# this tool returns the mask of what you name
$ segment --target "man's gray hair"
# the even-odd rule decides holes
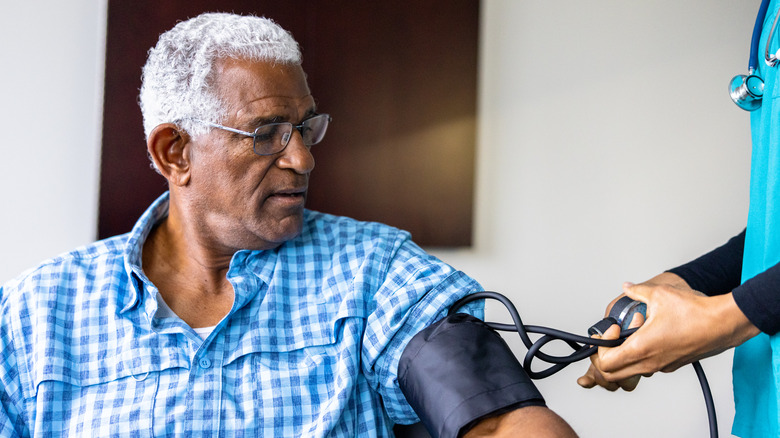
[[[209,131],[208,127],[193,120],[217,122],[225,115],[224,105],[214,91],[216,61],[223,59],[243,59],[255,61],[266,61],[283,64],[301,64],[301,54],[297,43],[291,34],[268,18],[222,13],[205,13],[181,23],[161,35],[156,46],[150,49],[143,73],[139,100],[144,121],[144,129],[147,139],[155,127],[163,123],[175,123],[194,137]]]

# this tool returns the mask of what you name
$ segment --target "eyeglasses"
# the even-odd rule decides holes
[[[323,138],[329,124],[332,119],[328,114],[318,114],[303,121],[297,125],[287,122],[272,123],[261,125],[252,132],[244,131],[209,122],[200,121],[212,127],[243,135],[248,136],[253,138],[253,149],[256,154],[262,156],[275,154],[284,150],[288,144],[292,136],[293,127],[300,132],[304,144],[308,147],[312,146],[320,142]]]

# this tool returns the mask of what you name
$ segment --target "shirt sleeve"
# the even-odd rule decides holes
[[[3,352],[0,356],[0,438],[29,436],[29,432],[26,427],[22,413],[19,408],[22,397],[21,385],[19,379],[18,366],[16,360],[16,351],[14,347],[10,323],[7,317],[7,308],[2,304],[4,300],[3,287],[0,287],[0,352]]]
[[[710,296],[725,294],[730,292],[740,285],[745,237],[746,231],[744,230],[739,234],[732,238],[728,242],[712,251],[692,261],[667,271],[677,275],[684,279],[691,288]]]
[[[362,361],[363,372],[375,390],[381,395],[386,413],[395,423],[408,424],[418,421],[417,415],[409,405],[400,389],[397,379],[399,360],[405,348],[414,335],[446,316],[450,306],[460,298],[483,289],[476,281],[425,252],[408,239],[399,245],[388,264],[385,278],[374,295],[373,311],[366,322],[366,329],[363,336]],[[484,302],[481,300],[467,304],[461,311],[482,319]]]

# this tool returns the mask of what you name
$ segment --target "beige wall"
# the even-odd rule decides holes
[[[474,276],[486,287],[510,295],[527,324],[546,325],[581,333],[602,314],[605,305],[620,292],[622,281],[640,281],[717,246],[744,227],[747,215],[750,149],[748,115],[730,102],[726,86],[733,75],[746,72],[752,26],[760,2],[658,0],[651,2],[609,1],[486,0],[484,4],[480,102],[479,162],[477,188],[476,245],[474,250],[436,253]],[[584,438],[620,433],[634,437],[707,437],[707,425],[702,395],[691,366],[670,375],[656,375],[631,394],[579,389],[574,382],[586,366],[579,363],[538,384],[551,406],[569,420]],[[702,362],[715,392],[721,436],[729,436],[733,413],[729,354]],[[490,306],[489,316],[505,319],[504,315]]]
[[[750,34],[758,3],[723,0],[624,2],[605,0],[486,0],[483,15],[475,248],[459,251],[433,252],[479,279],[486,288],[503,292],[513,299],[526,323],[584,333],[625,280],[639,281],[721,243],[744,226],[748,205],[749,147],[748,116],[732,104],[726,94],[728,79],[746,70]],[[60,2],[51,1],[9,2],[0,18],[5,68],[0,69],[0,144],[0,281],[45,258],[94,239],[99,152],[105,0]],[[706,436],[705,408],[691,367],[646,381],[632,394],[580,390],[573,382],[586,366],[578,363],[539,384],[550,405],[570,421],[583,437],[620,433],[633,437]],[[728,355],[703,361],[714,390],[722,436],[728,436],[733,413]],[[504,318],[495,306],[488,308],[491,318]],[[519,354],[525,351],[512,339]]]

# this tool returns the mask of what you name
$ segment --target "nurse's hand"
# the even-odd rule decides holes
[[[731,294],[709,297],[690,289],[686,283],[673,274],[680,282],[658,281],[660,276],[640,285],[626,283],[623,288],[626,295],[647,304],[647,321],[620,346],[612,348],[600,347],[592,363],[603,381],[616,383],[627,379],[660,371],[671,372],[682,366],[713,355],[740,344],[756,335],[760,332],[745,316],[737,306]],[[614,332],[607,334],[614,336]]]
[[[601,372],[601,367],[598,354],[595,354],[590,357],[591,363],[586,373],[577,380],[577,383],[584,388],[591,388],[599,386],[610,391],[615,391],[621,389],[628,391],[634,390],[638,384],[642,376],[647,377],[652,376],[652,372],[631,376],[622,380],[612,381],[607,380]],[[658,275],[642,284],[655,286],[666,285],[683,290],[687,290],[694,292],[683,279],[675,274],[666,272]],[[616,339],[619,337],[620,329],[619,325],[614,325],[604,333],[603,339]],[[637,313],[628,328],[636,328],[644,324],[645,319],[642,315]],[[609,315],[612,306],[621,298],[626,294],[621,294],[610,302],[606,308],[605,312],[605,316]]]

